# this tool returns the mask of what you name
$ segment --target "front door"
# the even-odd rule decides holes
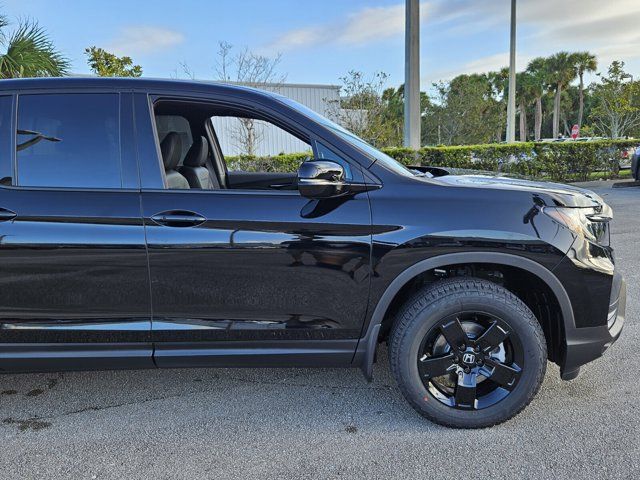
[[[105,93],[24,94],[17,97],[0,97],[0,135],[7,139],[12,151],[3,151],[3,168],[0,192],[0,371],[5,365],[13,370],[81,369],[125,366],[130,367],[152,366],[150,334],[150,301],[148,271],[135,158],[127,152],[126,145],[131,144],[132,100],[130,95],[124,95]],[[5,120],[17,110],[17,136]]]
[[[351,361],[366,311],[369,286],[371,235],[369,201],[366,193],[343,199],[322,201],[308,200],[282,183],[295,179],[295,172],[261,172],[254,168],[250,174],[229,171],[223,186],[212,189],[142,189],[142,200],[152,286],[154,357],[158,366],[243,364],[252,365],[330,364],[345,365]],[[166,140],[159,150],[170,155],[180,153],[181,158],[153,158],[152,165],[166,165],[167,177],[183,170],[180,165],[194,163],[189,144],[170,149]],[[193,123],[189,132],[166,132],[169,124],[174,130],[187,123],[174,118],[158,120],[160,142],[169,135],[192,142],[200,133]],[[153,157],[156,149],[142,149]]]

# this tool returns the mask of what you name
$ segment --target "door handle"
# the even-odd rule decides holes
[[[194,212],[186,211],[168,211],[166,212],[161,212],[150,217],[152,221],[160,225],[175,227],[189,227],[201,225],[206,222],[206,218],[203,216]]]
[[[0,208],[0,222],[7,221],[14,219],[17,215],[16,213],[10,210],[4,208]]]

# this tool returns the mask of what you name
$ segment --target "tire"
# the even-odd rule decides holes
[[[486,280],[465,277],[443,280],[421,290],[406,303],[399,312],[389,337],[389,345],[391,369],[401,392],[416,411],[433,422],[449,427],[460,428],[482,428],[495,425],[514,417],[528,405],[539,389],[545,374],[547,357],[546,342],[541,326],[532,312],[521,300],[504,288]]]

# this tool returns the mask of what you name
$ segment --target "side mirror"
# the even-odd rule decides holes
[[[339,164],[335,162],[324,160],[311,160],[302,163],[298,170],[298,189],[301,195],[308,198],[317,199],[322,199],[331,198],[343,195],[348,192],[348,185],[345,181],[345,175],[344,168]]]

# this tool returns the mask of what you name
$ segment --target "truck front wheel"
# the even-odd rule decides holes
[[[389,344],[391,368],[401,391],[409,402],[420,414],[441,425],[459,428],[480,428],[494,425],[512,418],[528,405],[539,389],[545,373],[547,356],[545,337],[539,323],[529,308],[517,297],[505,288],[485,280],[466,277],[448,279],[435,283],[419,292],[405,304],[399,313],[390,335]]]

